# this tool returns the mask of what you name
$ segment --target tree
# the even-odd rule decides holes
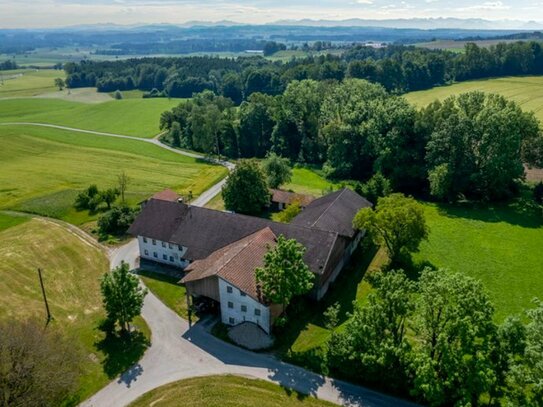
[[[379,171],[369,180],[361,186],[361,191],[363,196],[371,202],[377,202],[379,198],[387,196],[391,194],[392,190],[389,180],[383,176]]]
[[[122,262],[121,265],[110,272],[103,275],[101,282],[101,291],[103,299],[103,305],[107,315],[108,320],[114,323],[118,323],[124,333],[130,330],[129,324],[135,317],[141,314],[144,299],[147,293],[147,289],[144,289],[140,286],[138,278],[130,274],[128,263]]]
[[[539,204],[543,204],[543,182],[539,182],[534,188],[533,193],[534,200]]]
[[[114,98],[117,100],[122,100],[123,98],[123,96],[120,90],[116,90],[114,94]]]
[[[121,203],[124,204],[125,202],[125,194],[129,184],[130,184],[131,180],[131,178],[127,175],[125,171],[123,171],[118,175],[117,179],[118,183],[118,190],[120,194],[121,198]]]
[[[295,296],[306,294],[313,287],[315,277],[307,265],[304,260],[305,248],[294,239],[286,239],[284,236],[280,235],[275,246],[270,248],[264,257],[264,266],[255,270],[256,281],[261,287],[264,297],[269,301],[276,304],[281,304],[284,312],[291,299]]]
[[[124,235],[133,222],[137,214],[137,210],[124,205],[119,206],[115,206],[111,209],[99,217],[97,223],[100,233],[103,236],[110,234],[115,235]]]
[[[44,329],[43,325],[33,321],[18,321],[9,319],[0,322],[0,406],[56,406],[63,405],[65,400],[77,390],[82,354],[73,341],[64,337],[51,326]]]
[[[285,158],[279,156],[274,153],[269,153],[263,163],[262,166],[267,179],[267,183],[270,188],[275,189],[279,188],[282,185],[290,182],[292,175],[292,171],[289,165],[289,160]]]
[[[396,193],[379,199],[375,210],[371,208],[365,208],[360,210],[355,217],[353,224],[355,228],[367,230],[370,235],[376,244],[385,246],[391,260],[392,264],[396,264],[411,252],[416,252],[422,240],[427,239],[428,231],[424,215],[424,208],[412,198],[404,196],[403,194]]]
[[[417,335],[413,364],[414,389],[413,394],[423,398],[430,405],[479,405],[481,396],[492,391],[498,380],[493,356],[496,340],[496,327],[493,322],[494,309],[480,281],[460,273],[454,273],[444,270],[436,270],[425,269],[420,277],[414,328]]]
[[[285,223],[290,223],[294,217],[296,217],[302,210],[300,203],[298,201],[294,201],[285,208],[279,215],[279,221]]]
[[[86,210],[95,211],[99,205],[103,202],[103,197],[97,186],[94,184],[92,184],[84,191],[78,194],[75,201],[74,205],[76,209],[81,210],[88,209]]]
[[[172,145],[176,147],[180,147],[181,145],[181,128],[179,122],[176,121],[172,123],[169,133],[169,135]]]
[[[225,184],[222,189],[222,194],[226,209],[237,212],[247,214],[258,214],[269,204],[270,194],[266,184],[265,177],[258,163],[253,160],[241,160],[230,174]]]
[[[111,209],[111,206],[119,195],[120,194],[118,189],[114,188],[110,188],[108,189],[100,192],[101,200],[106,203],[108,209]]]
[[[64,80],[60,78],[57,78],[54,80],[55,86],[60,90],[58,91],[62,91],[63,89],[66,85]]]
[[[388,273],[380,272],[373,276],[371,280],[375,290],[369,294],[367,304],[361,307],[357,305],[353,314],[342,330],[333,333],[329,346],[329,360],[333,369],[351,377],[356,377],[364,382],[385,385],[392,387],[396,390],[403,390],[407,382],[407,367],[409,359],[410,347],[406,337],[407,327],[407,321],[414,311],[414,304],[413,297],[416,290],[416,284],[409,280],[402,271],[392,271]]]

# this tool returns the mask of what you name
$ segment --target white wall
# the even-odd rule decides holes
[[[138,236],[138,241],[141,258],[177,267],[184,268],[190,263],[182,257],[187,252],[187,248],[173,243],[163,242],[159,240]]]
[[[266,332],[270,333],[270,311],[268,307],[260,303],[247,295],[243,296],[240,290],[231,284],[219,277],[219,285],[221,316],[222,322],[227,325],[236,325],[245,321],[253,322],[258,325]],[[255,309],[260,310],[260,316],[255,315]],[[246,306],[246,312],[242,311],[242,306]],[[231,287],[231,293],[228,292],[228,287]],[[233,307],[229,308],[229,301]],[[233,317],[233,321],[229,320]]]

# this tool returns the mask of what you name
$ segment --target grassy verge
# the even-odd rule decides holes
[[[265,381],[233,376],[213,376],[189,379],[170,384],[151,391],[138,399],[129,406],[134,407],[152,406],[157,407],[169,407],[185,405],[193,407],[216,406],[274,407],[279,406],[289,407],[293,406],[322,407],[335,405],[276,385]]]
[[[208,164],[192,158],[173,153],[150,144],[135,140],[128,140],[79,134],[63,130],[28,127],[8,127],[2,127],[0,133],[2,170],[0,174],[0,209],[12,208],[33,213],[59,218],[78,225],[91,221],[96,218],[96,214],[75,211],[72,207],[77,192],[96,182],[101,189],[116,186],[116,176],[124,170],[131,178],[129,186],[129,203],[135,203],[165,188],[171,188],[184,195],[190,190],[197,196],[224,177],[228,171],[223,167]]]
[[[141,357],[148,343],[149,332],[142,318],[134,322],[138,330],[131,341],[114,336],[107,336],[99,326],[104,317],[99,286],[100,278],[109,268],[108,259],[102,251],[56,224],[38,219],[15,217],[0,213],[0,223],[4,228],[0,233],[0,295],[0,319],[36,318],[45,320],[44,309],[36,268],[41,267],[53,319],[47,329],[59,330],[65,335],[73,339],[74,346],[83,348],[84,356],[81,366],[82,373],[78,393],[74,395],[71,404],[76,404],[91,395],[129,367]]]
[[[160,299],[167,306],[183,318],[188,319],[188,311],[186,299],[186,291],[184,286],[179,284],[179,278],[167,276],[162,274],[140,270],[138,274],[150,291]]]

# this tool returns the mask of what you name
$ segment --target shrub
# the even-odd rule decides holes
[[[129,227],[133,222],[138,211],[137,210],[124,205],[120,206],[115,206],[110,210],[105,213],[99,218],[97,223],[99,228],[100,234],[104,235],[108,234],[119,235],[125,234]]]

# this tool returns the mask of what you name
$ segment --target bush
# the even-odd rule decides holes
[[[376,203],[378,199],[389,195],[392,193],[391,182],[380,173],[376,173],[373,177],[361,186],[361,191],[363,196],[367,198],[371,203]]]
[[[77,195],[74,205],[77,210],[83,210],[87,209],[93,211],[97,208],[102,201],[102,198],[97,186],[95,184],[91,184],[87,189]]]
[[[290,223],[292,219],[298,215],[301,211],[302,210],[299,202],[295,201],[289,205],[279,214],[278,219],[281,222],[286,223]]]
[[[120,90],[116,90],[114,94],[114,98],[117,100],[122,100],[123,98],[123,96]]]
[[[109,234],[116,235],[121,235],[125,234],[129,227],[133,222],[137,214],[138,210],[122,205],[124,206],[115,206],[110,210],[105,213],[99,218],[97,223],[98,225],[100,234],[105,235]]]

